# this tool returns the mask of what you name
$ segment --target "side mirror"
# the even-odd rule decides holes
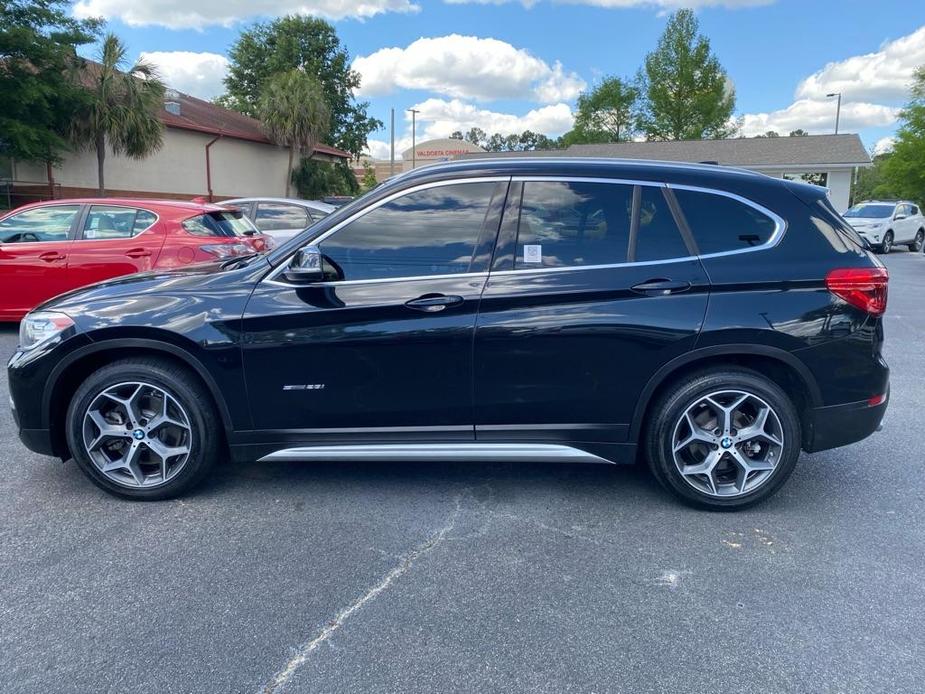
[[[323,279],[322,256],[320,249],[316,246],[306,246],[298,251],[292,258],[287,269],[284,273],[284,277],[290,281],[298,283],[306,283]]]

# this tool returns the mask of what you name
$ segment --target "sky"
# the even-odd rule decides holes
[[[531,130],[555,137],[571,128],[577,95],[607,75],[632,77],[656,44],[671,11],[683,6],[695,9],[702,29],[736,89],[736,116],[741,118],[743,135],[752,136],[772,129],[785,134],[798,127],[815,134],[834,132],[837,101],[827,93],[842,92],[841,132],[858,132],[869,150],[888,149],[915,67],[925,64],[925,2],[913,0],[590,0],[144,0],[77,0],[72,11],[78,16],[102,16],[129,47],[129,54],[157,64],[167,84],[180,91],[207,99],[222,94],[228,51],[243,29],[276,16],[297,12],[331,20],[362,79],[358,98],[370,103],[369,113],[385,122],[385,128],[369,136],[372,156],[388,157],[390,109],[395,109],[397,153],[411,145],[411,108],[417,109],[417,141],[446,135],[478,126],[489,134]]]

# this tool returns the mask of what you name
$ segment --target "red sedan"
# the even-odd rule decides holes
[[[208,204],[175,201],[119,199],[58,200],[22,206],[0,218],[0,320],[19,320],[30,310],[45,300],[69,290],[114,277],[154,269],[171,269],[194,263],[265,251],[271,247],[272,240],[259,232],[241,212]]]

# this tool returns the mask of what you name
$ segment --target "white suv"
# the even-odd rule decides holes
[[[858,233],[863,238],[882,253],[889,253],[894,245],[907,245],[910,251],[917,252],[922,250],[925,239],[925,218],[916,204],[908,201],[865,201],[852,207],[844,213],[844,217]]]

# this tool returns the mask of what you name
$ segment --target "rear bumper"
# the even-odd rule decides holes
[[[851,444],[868,437],[879,429],[889,402],[889,394],[881,404],[872,406],[865,401],[811,409],[808,418],[808,428],[804,442],[804,449],[808,452],[818,452]]]

